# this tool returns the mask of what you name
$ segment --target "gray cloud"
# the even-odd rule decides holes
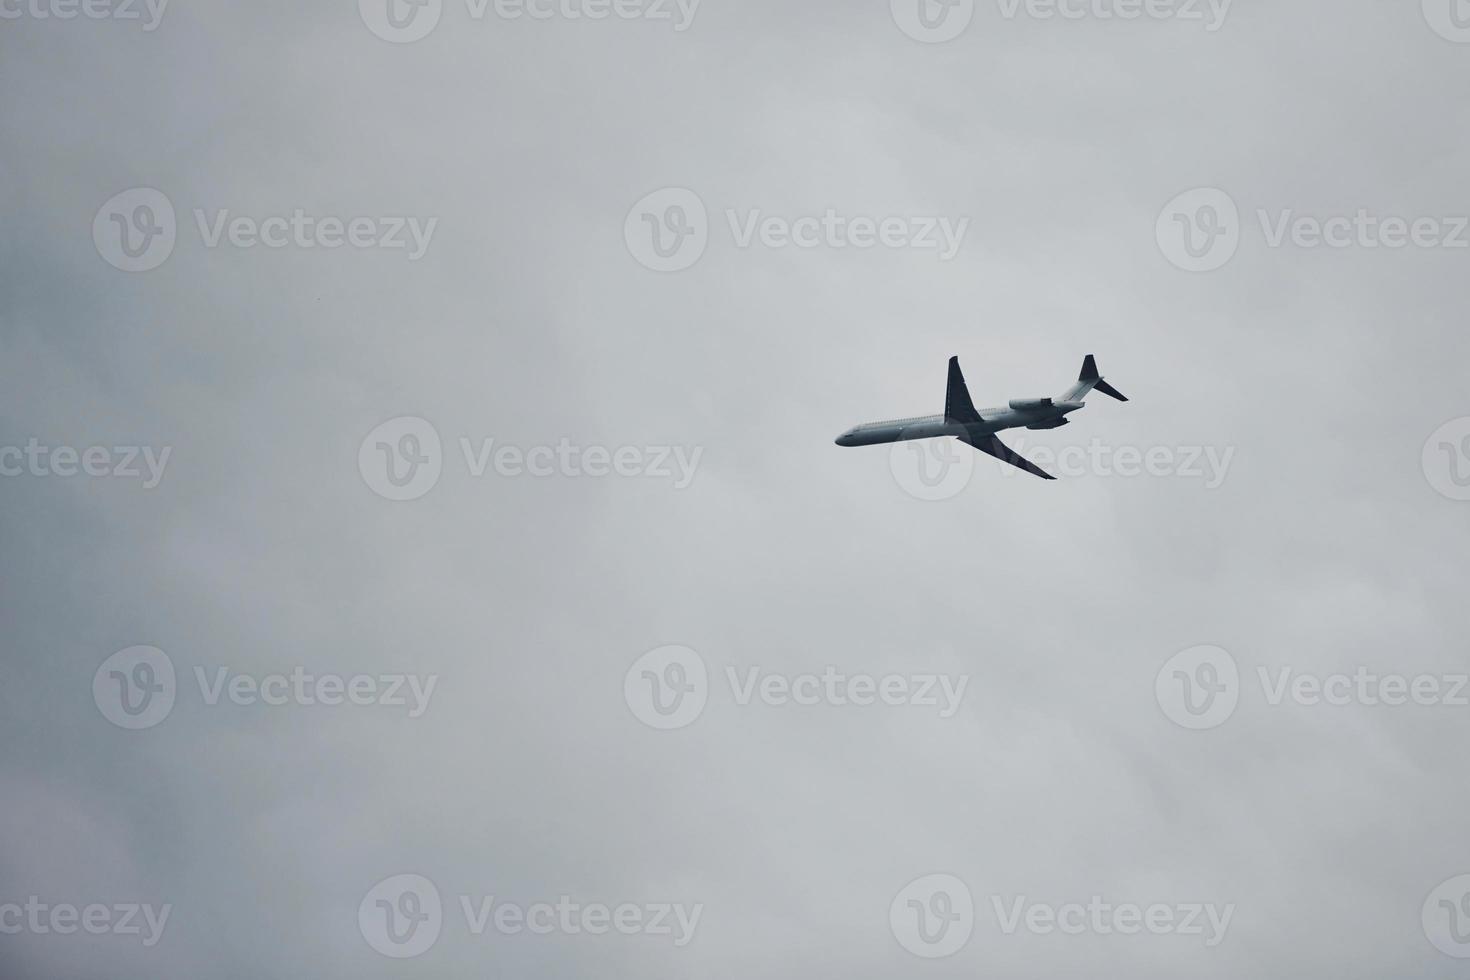
[[[1466,708],[1268,704],[1256,672],[1462,674],[1463,504],[1438,492],[1420,457],[1438,427],[1465,415],[1462,250],[1270,246],[1257,215],[1448,217],[1465,213],[1467,46],[1439,35],[1415,4],[1233,5],[1219,30],[1182,20],[1042,19],[979,2],[968,30],[943,45],[907,38],[884,4],[701,3],[686,31],[654,18],[508,20],[447,0],[433,32],[408,45],[376,38],[353,5],[168,5],[155,31],[133,21],[20,17],[0,25],[0,446],[171,448],[162,482],[25,473],[0,478],[5,683],[0,686],[0,902],[172,906],[156,946],[127,935],[0,934],[0,972],[15,977],[505,976],[1053,976],[1089,969],[1138,976],[1455,976],[1420,920],[1432,889],[1470,869],[1461,821]],[[1095,404],[1064,431],[1027,434],[1032,446],[1233,448],[1224,482],[1087,472],[1046,486],[981,463],[960,493],[930,504],[904,493],[885,449],[837,449],[831,439],[855,421],[939,411],[945,358],[958,353],[983,403],[1060,390],[1089,351],[1133,402]],[[655,935],[471,934],[459,897],[528,906],[565,895],[579,903],[702,905],[692,943]],[[952,261],[915,248],[738,247],[726,213],[802,216],[969,218]],[[737,703],[725,669],[795,677],[831,666],[849,675],[969,677],[954,718],[920,706]],[[1220,945],[1187,935],[1005,934],[992,909],[1026,902],[1234,905]],[[700,447],[692,485],[642,476],[472,474],[459,439],[523,447]],[[206,702],[194,670],[247,675],[438,676],[422,718],[389,705]],[[439,220],[421,259],[392,248],[207,245],[194,211],[252,218]],[[890,929],[890,905],[908,883],[933,872],[959,877],[976,901],[974,936],[951,958],[921,963]],[[1183,730],[1155,702],[1155,675],[1172,655],[1205,643],[1229,650],[1243,677],[1234,715],[1210,731]],[[380,881],[405,873],[431,879],[446,909],[440,939],[417,960],[381,957],[364,938],[358,907]],[[687,728],[655,731],[624,703],[625,673],[647,651],[679,644],[709,667],[708,704]],[[623,241],[630,208],[665,187],[693,190],[710,216],[706,251],[685,271],[650,272]],[[91,694],[102,661],[138,644],[162,649],[177,672],[177,701],[162,723],[133,732],[108,722]],[[1240,212],[1239,248],[1216,272],[1181,271],[1155,237],[1162,208],[1194,187],[1224,190]],[[92,241],[102,203],[138,186],[161,191],[178,215],[174,250],[152,272],[120,272]],[[359,474],[359,448],[377,426],[412,415],[442,438],[442,473],[417,500],[386,501]]]

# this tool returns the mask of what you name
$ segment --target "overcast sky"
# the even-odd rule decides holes
[[[1457,0],[1141,1],[737,0],[377,0],[287,3],[0,0],[0,745],[0,973],[8,978],[309,977],[1460,977],[1470,954],[1465,565],[1470,470],[1465,303],[1470,254],[1470,5]],[[1130,403],[1094,396],[1066,429],[1004,436],[1062,478],[1047,484],[955,445],[838,448],[849,425],[943,411],[946,358],[959,355],[978,406],[1064,392],[1089,352]]]

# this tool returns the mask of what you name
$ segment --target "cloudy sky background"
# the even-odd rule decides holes
[[[151,33],[134,20],[0,21],[0,445],[172,447],[163,481],[27,475],[1,478],[0,901],[172,904],[164,937],[0,935],[5,977],[646,977],[1463,976],[1420,925],[1426,895],[1469,867],[1466,708],[1267,705],[1255,671],[1464,673],[1466,508],[1420,460],[1432,432],[1469,413],[1465,250],[1269,247],[1255,212],[1440,217],[1470,213],[1470,46],[1437,34],[1416,2],[1237,3],[1215,32],[1194,21],[1042,20],[981,0],[967,31],[944,45],[906,37],[886,4],[705,0],[685,32],[666,21],[472,20],[461,0],[416,44],[380,40],[352,5],[174,3]],[[1066,430],[1026,434],[1025,445],[1234,450],[1225,481],[1088,472],[1046,484],[981,461],[961,493],[930,503],[906,493],[886,448],[838,449],[831,439],[856,422],[941,411],[946,357],[959,354],[978,404],[1063,391],[1089,351],[1132,403],[1097,398]],[[454,907],[460,894],[528,904],[566,894],[583,903],[703,903],[693,943],[652,936],[470,935]],[[205,247],[192,211],[439,218],[428,252]],[[830,665],[849,673],[967,675],[962,708],[737,705],[723,679],[726,667],[796,675]],[[962,251],[737,248],[724,212],[796,216],[968,216]],[[390,706],[206,705],[195,670],[439,675],[423,717]],[[990,901],[1234,904],[1227,937],[1003,934]],[[459,438],[517,445],[701,447],[696,479],[471,476]],[[377,882],[402,872],[428,876],[451,906],[440,941],[415,961],[381,957],[358,930],[357,905]],[[977,901],[974,937],[952,958],[918,960],[889,929],[889,903],[911,880],[935,872],[962,878]],[[1244,677],[1235,716],[1208,732],[1179,728],[1155,701],[1154,678],[1169,657],[1203,643],[1229,650]],[[624,674],[643,653],[673,643],[698,651],[712,673],[708,708],[684,730],[654,731],[624,702]],[[156,728],[123,731],[93,703],[92,676],[112,653],[142,643],[164,650],[180,672],[177,706]],[[90,231],[104,201],[135,186],[159,189],[178,210],[178,245],[158,269],[127,274],[103,260]],[[386,501],[359,474],[358,448],[375,426],[403,415],[429,419],[444,441],[442,478],[420,500]],[[650,272],[623,241],[630,208],[666,186],[692,189],[709,209],[709,248],[687,271]],[[1241,209],[1239,251],[1216,272],[1181,271],[1155,236],[1161,210],[1182,191],[1221,188]]]

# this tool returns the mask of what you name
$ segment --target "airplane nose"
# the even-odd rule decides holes
[[[847,447],[851,445],[851,437],[850,432],[844,432],[837,437],[834,441],[837,446]]]

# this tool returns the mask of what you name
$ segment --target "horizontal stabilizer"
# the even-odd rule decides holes
[[[1129,399],[1108,383],[1101,376],[1097,367],[1094,355],[1088,354],[1085,358],[1077,383],[1068,394],[1068,400],[1085,397],[1088,392],[1095,390],[1126,403]]]

